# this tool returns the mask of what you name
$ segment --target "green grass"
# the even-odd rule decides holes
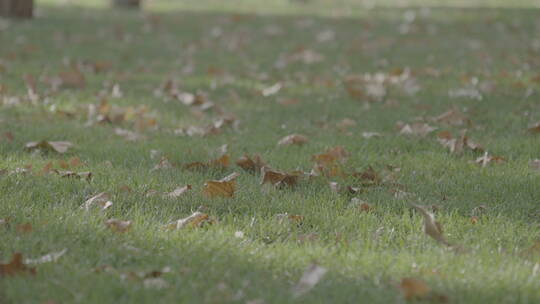
[[[539,83],[534,81],[540,66],[539,12],[534,1],[447,1],[446,7],[435,1],[411,1],[409,6],[384,0],[372,9],[365,2],[341,1],[342,6],[319,0],[306,5],[284,1],[152,1],[143,13],[108,10],[102,1],[38,1],[38,16],[34,21],[0,23],[0,132],[11,132],[14,140],[0,139],[0,168],[11,170],[31,164],[34,173],[0,175],[0,218],[10,218],[10,224],[1,226],[0,259],[6,263],[16,251],[31,259],[67,248],[68,252],[56,262],[37,265],[37,276],[22,275],[0,278],[0,303],[248,303],[256,299],[268,303],[407,303],[398,287],[403,277],[422,278],[436,294],[447,295],[449,303],[539,303],[540,299],[539,255],[522,255],[539,238],[540,206],[540,173],[529,167],[530,160],[540,157],[540,137],[525,132],[528,126],[540,120]],[[224,171],[191,172],[177,168],[150,172],[158,160],[149,157],[154,148],[175,162],[207,161],[218,156],[217,149],[226,143],[233,161],[245,153],[260,154],[269,165],[279,170],[312,170],[311,156],[341,144],[351,153],[346,167],[360,171],[370,166],[381,171],[387,164],[401,168],[396,180],[410,195],[405,199],[395,198],[388,185],[366,187],[357,195],[333,193],[324,180],[304,181],[292,189],[274,190],[259,186],[259,176],[246,173],[233,164]],[[394,123],[436,116],[455,106],[473,121],[467,134],[492,154],[504,157],[507,162],[482,168],[472,162],[479,153],[451,154],[436,141],[435,131],[424,138],[397,134]],[[133,130],[133,122],[87,126],[83,104],[99,104],[97,94],[106,84],[119,84],[124,94],[122,98],[107,98],[110,104],[121,107],[146,105],[159,128],[142,130],[147,139],[129,143],[113,133],[115,127]],[[204,137],[174,136],[174,129],[208,124],[221,116],[213,110],[198,118],[186,105],[154,96],[154,92],[167,78],[176,79],[184,92],[204,91],[214,103],[239,120],[238,129],[226,128],[222,134]],[[345,88],[346,76],[391,71],[408,67],[422,90],[412,96],[391,85],[384,101],[370,103],[350,97]],[[35,103],[27,101],[24,75],[31,74],[36,80],[38,93],[45,96],[51,87],[43,81],[74,64],[99,61],[111,61],[112,70],[96,74],[85,70],[85,89],[63,89]],[[407,201],[440,207],[436,215],[451,242],[463,245],[469,251],[456,254],[422,233],[422,218],[407,206]],[[75,170],[93,172],[91,183],[38,173],[48,161],[67,160],[78,156],[87,166]],[[234,198],[208,198],[200,194],[205,181],[220,178],[235,171],[241,173]],[[313,290],[296,299],[290,290],[313,261],[329,270]],[[164,224],[189,215],[200,207],[219,222],[202,228],[167,231]],[[24,152],[25,142],[40,140],[68,140],[76,145],[64,155]],[[493,90],[482,92],[483,100],[449,97],[449,90],[463,88],[471,77],[494,84]],[[279,57],[302,47],[324,55],[324,61],[312,64],[293,62],[281,69],[274,67]],[[170,287],[162,289],[145,288],[142,281],[124,277],[131,272],[149,272],[166,267],[172,271],[161,276]],[[79,208],[88,197],[105,190],[112,195],[113,206],[106,212],[86,212]],[[194,188],[179,199],[144,196],[146,190],[168,192],[187,183]],[[292,132],[308,135],[310,142],[303,146],[277,147],[277,141]],[[103,224],[108,217],[133,221],[131,231],[115,234]],[[348,206],[353,196],[370,203],[374,211],[367,213]],[[279,222],[276,215],[284,213],[304,216],[301,225]],[[258,91],[280,81],[286,86],[275,95],[264,97]],[[335,126],[345,117],[357,122],[346,135]],[[336,33],[333,41],[317,42],[317,34],[328,29]],[[474,207],[487,206],[475,225],[470,221]],[[275,102],[280,98],[295,98],[299,104],[285,106]],[[429,124],[456,134],[462,127]],[[363,139],[364,130],[382,133],[380,138]],[[34,229],[28,233],[19,232],[17,226],[29,222]],[[353,178],[331,178],[343,185],[355,184]],[[7,101],[16,95],[21,102],[10,106]],[[59,110],[76,113],[72,118],[58,114]],[[268,29],[279,28],[278,35],[268,35]],[[440,71],[438,78],[425,71],[429,69]],[[235,238],[235,231],[244,231],[245,238]],[[403,24],[414,11],[414,22]],[[222,71],[218,76],[208,73],[210,69]],[[123,185],[129,186],[134,192],[121,191]],[[182,72],[188,66],[194,67],[191,73]],[[108,266],[112,271],[95,271]]]

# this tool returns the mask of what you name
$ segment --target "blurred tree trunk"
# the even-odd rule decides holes
[[[113,5],[114,7],[127,8],[134,8],[139,9],[140,7],[141,0],[112,0]]]
[[[4,17],[27,18],[33,18],[33,12],[34,0],[0,0],[0,16]]]

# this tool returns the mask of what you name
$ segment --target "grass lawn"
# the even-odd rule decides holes
[[[540,167],[540,128],[530,128],[540,121],[540,12],[535,1],[444,1],[411,1],[409,5],[396,1],[338,1],[315,0],[307,4],[297,1],[149,1],[144,12],[109,10],[105,2],[95,0],[75,1],[41,0],[35,20],[20,22],[0,20],[0,259],[0,303],[432,303],[540,303]],[[245,154],[260,156],[270,168],[291,174],[292,185],[261,184],[261,173],[245,171],[234,162]],[[419,204],[434,212],[453,248],[437,242],[422,232],[423,216],[408,205]],[[238,171],[233,197],[205,195],[205,182],[219,179]],[[308,266],[314,264],[327,270],[312,289],[296,297],[293,289]],[[24,149],[28,141],[68,141],[74,145],[63,154],[47,149]],[[16,252],[28,260],[65,250],[56,261],[25,261],[35,274],[8,263]],[[206,223],[191,222],[178,230],[166,226],[197,211],[207,214]],[[113,205],[102,211],[99,204],[87,210],[80,207],[90,198],[104,191]],[[305,144],[278,145],[278,141],[289,134],[300,134],[309,140]],[[337,160],[316,162],[313,157],[335,147],[345,148],[347,154],[318,156]],[[105,224],[110,218],[132,222],[124,233]],[[92,180],[68,176],[84,171],[92,172]],[[166,194],[188,184],[191,188],[177,196]],[[213,161],[225,154],[229,161]],[[482,145],[483,151],[474,148],[472,142]]]

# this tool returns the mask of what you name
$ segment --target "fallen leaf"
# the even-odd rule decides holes
[[[91,181],[92,177],[92,173],[88,171],[84,172],[78,172],[68,171],[64,171],[52,170],[63,178],[69,178],[84,179],[89,182]]]
[[[223,154],[223,155],[216,159],[211,160],[205,163],[201,162],[194,162],[183,165],[183,168],[187,170],[199,170],[210,169],[210,168],[222,170],[226,169],[229,165],[230,160],[230,156],[227,154]]]
[[[235,179],[240,175],[237,173],[233,173],[225,177],[220,180],[214,180],[208,181],[204,184],[203,193],[205,195],[208,197],[232,197],[236,189],[236,183]]]
[[[169,284],[162,278],[158,277],[156,278],[147,278],[143,280],[143,284],[145,288],[150,289],[161,289],[168,288],[169,286]]]
[[[198,211],[185,218],[174,221],[165,226],[169,229],[174,229],[178,230],[186,227],[197,228],[201,227],[206,224],[212,224],[216,222],[208,215],[204,213]]]
[[[267,97],[273,95],[277,93],[281,90],[282,86],[279,82],[275,84],[262,90],[261,89],[261,94],[265,97]]]
[[[28,273],[32,275],[36,275],[36,269],[34,268],[27,267],[23,261],[23,258],[21,253],[14,253],[12,259],[9,263],[5,264],[0,264],[0,276],[13,276],[19,274]]]
[[[291,186],[291,187],[296,185],[299,179],[299,175],[285,173],[273,170],[267,167],[263,167],[261,170],[261,185],[268,183],[272,185],[277,187],[286,186]]]
[[[326,273],[327,269],[316,264],[312,264],[306,269],[297,284],[293,286],[292,291],[294,297],[298,297],[310,291],[322,278]]]
[[[462,112],[457,109],[451,109],[435,117],[433,117],[433,121],[449,125],[457,126],[466,125],[464,124],[470,125],[470,121]]]
[[[475,160],[475,163],[479,164],[483,167],[485,167],[490,163],[492,162],[497,164],[504,163],[505,161],[505,159],[503,157],[495,156],[488,155],[488,154],[487,150],[484,155],[480,157]]]
[[[536,134],[540,133],[540,122],[538,123],[537,123],[527,129],[530,133]]]
[[[530,160],[529,167],[535,170],[540,171],[540,159],[535,159],[531,161]]]
[[[169,160],[169,159],[165,157],[161,157],[160,161],[149,171],[152,171],[150,172],[164,169],[168,169],[173,167],[173,165]]]
[[[432,127],[425,123],[417,122],[410,124],[405,124],[398,122],[397,125],[400,134],[411,135],[415,135],[419,136],[424,137],[438,128]]]
[[[34,142],[30,142],[25,145],[25,149],[31,151],[36,150],[51,151],[56,152],[62,154],[68,151],[69,148],[73,147],[73,144],[69,142],[65,141],[47,141],[43,140],[43,141]]]
[[[424,219],[424,232],[431,237],[437,241],[447,246],[452,246],[446,239],[443,234],[442,225],[435,220],[434,214],[428,211],[423,207],[415,204],[409,203],[410,205],[421,213]]]
[[[383,136],[379,133],[375,132],[362,132],[362,137],[366,139],[374,138],[375,137],[379,137]]]
[[[177,198],[181,196],[187,191],[192,189],[192,187],[191,185],[187,185],[185,186],[176,188],[176,189],[169,193],[166,193],[165,196],[169,198]]]
[[[110,201],[110,197],[109,194],[105,192],[102,192],[97,194],[85,201],[85,203],[80,207],[88,211],[92,208],[96,207],[102,210],[105,210],[111,207],[114,204]]]
[[[31,224],[29,223],[24,223],[26,224],[21,224],[16,226],[16,228],[17,232],[22,233],[29,233],[33,231],[33,228]]]
[[[131,227],[132,222],[130,221],[124,221],[117,219],[112,218],[114,219],[108,219],[108,220],[104,222],[107,227],[115,232],[119,232],[122,233],[128,231]]]
[[[440,144],[449,149],[451,153],[455,153],[459,154],[463,152],[466,148],[476,152],[484,151],[482,147],[471,140],[470,140],[466,134],[466,130],[462,130],[459,137],[454,138],[449,131],[444,131],[437,134],[438,140]]]
[[[41,257],[34,259],[25,259],[24,262],[26,264],[40,264],[52,262],[55,262],[67,252],[67,248],[57,252],[52,252]]]
[[[78,70],[72,69],[74,70],[69,70],[61,72],[57,75],[60,81],[60,85],[65,88],[75,88],[82,89],[84,88],[86,84],[86,80],[84,74]]]
[[[145,139],[145,136],[136,132],[120,128],[115,128],[114,130],[115,134],[122,137],[127,141],[137,141]]]
[[[425,282],[419,279],[413,278],[403,278],[399,286],[406,300],[411,300],[425,298],[430,293],[431,289]]]
[[[300,145],[300,146],[308,142],[308,138],[305,136],[298,134],[292,134],[287,136],[286,136],[280,140],[279,139],[278,145],[282,146],[289,145]]]
[[[239,158],[236,162],[236,164],[240,167],[245,170],[253,173],[256,172],[260,172],[261,168],[265,166],[266,166],[266,164],[259,155],[254,155],[253,158],[246,154],[245,155]]]

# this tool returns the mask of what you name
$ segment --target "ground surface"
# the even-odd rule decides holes
[[[532,161],[540,156],[540,137],[527,129],[540,121],[540,14],[531,1],[513,1],[510,7],[496,7],[505,1],[452,2],[446,7],[419,8],[417,0],[412,6],[381,1],[382,7],[333,5],[326,1],[304,4],[300,2],[239,1],[223,7],[221,1],[149,2],[146,13],[109,11],[102,2],[40,1],[36,20],[29,22],[0,22],[0,170],[1,262],[8,263],[16,251],[31,259],[68,249],[56,262],[36,263],[34,276],[13,265],[1,267],[0,303],[403,303],[416,292],[420,301],[458,303],[540,303],[539,257],[534,247],[540,219],[540,173]],[[315,164],[311,156],[337,146],[345,148],[349,155],[315,170],[290,187],[260,186],[261,174],[246,172],[234,163],[242,154],[258,155],[275,170],[311,172]],[[447,248],[422,232],[422,216],[407,205],[410,201],[434,210],[448,240],[463,249]],[[466,128],[468,137],[489,152],[483,166],[473,162],[485,153],[468,149],[456,154],[440,143],[440,132],[450,131],[457,140],[447,145],[460,149],[459,133]],[[239,172],[233,197],[210,197],[202,193],[205,182]],[[312,262],[328,270],[313,289],[295,299],[292,288]],[[169,230],[164,225],[198,211],[208,214],[214,223]],[[24,150],[25,143],[42,140],[69,141],[75,145],[66,152]],[[101,192],[107,192],[112,205],[104,211],[80,209],[86,200]],[[186,169],[184,164],[211,161],[224,153],[218,149],[226,143],[230,163],[223,169],[211,162],[208,168]],[[302,145],[278,146],[278,140],[292,133],[302,134],[310,140]],[[176,97],[178,92],[198,94],[209,107],[185,104]],[[132,221],[128,231],[120,233],[103,224],[110,218]],[[429,287],[399,288],[404,278],[415,278]],[[60,176],[68,171],[92,173],[92,181]],[[187,184],[193,188],[173,199],[162,195]],[[224,117],[231,123],[209,130],[208,125]],[[163,156],[173,168],[153,169]],[[131,132],[132,140],[114,133],[117,128]],[[407,133],[396,122],[410,125],[414,134]],[[335,193],[327,181],[336,182],[342,189]],[[450,119],[435,117],[452,110]],[[376,132],[381,135],[369,138],[362,132]],[[422,123],[438,129],[430,133]],[[370,166],[378,175],[367,174]],[[189,94],[180,97],[189,103]]]

